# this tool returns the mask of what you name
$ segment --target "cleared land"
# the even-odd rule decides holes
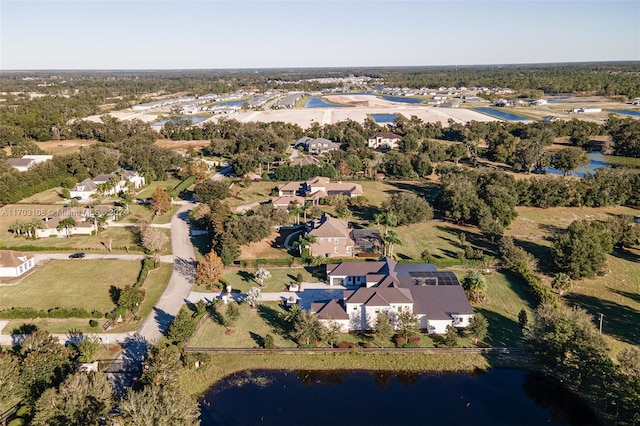
[[[57,155],[61,155],[73,153],[78,152],[81,148],[90,146],[99,143],[97,140],[73,139],[68,140],[62,140],[42,142],[35,142],[37,146],[48,154]]]
[[[104,313],[112,311],[115,307],[108,290],[112,286],[121,287],[134,284],[141,269],[141,263],[137,261],[109,260],[83,260],[51,260],[16,285],[0,287],[0,309],[7,309],[13,307],[30,307],[36,309],[48,309],[56,307],[69,308],[83,308],[89,311],[96,310]]]

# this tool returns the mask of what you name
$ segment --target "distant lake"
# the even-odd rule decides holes
[[[623,115],[626,115],[636,117],[640,117],[640,111],[636,110],[607,110],[604,112],[611,112]]]
[[[564,388],[555,380],[543,375],[520,370],[494,369],[479,374],[461,373],[406,373],[354,371],[277,371],[258,370],[241,372],[231,375],[209,390],[200,400],[202,425],[271,425],[275,426],[290,425],[346,426],[361,425],[483,425],[489,426],[578,425],[600,425],[599,420],[581,399]]]
[[[590,163],[585,166],[581,166],[570,173],[571,176],[583,177],[587,174],[591,174],[596,170],[604,167],[611,166],[611,163],[607,162],[605,156],[600,152],[593,152],[589,153],[589,157]],[[547,173],[563,175],[564,174],[561,170],[550,168],[546,168],[545,171]]]
[[[503,119],[503,120],[519,122],[528,122],[532,121],[531,119],[504,111],[499,109],[482,107],[484,108],[475,108],[474,111],[480,112],[485,114],[491,116]]]
[[[213,106],[237,106],[245,103],[249,101],[245,99],[246,100],[240,100],[226,101],[215,103],[214,102]]]
[[[333,108],[344,107],[341,105],[335,104],[327,102],[321,98],[319,97],[311,97],[307,102],[304,107],[307,108]]]
[[[176,123],[180,121],[186,120],[191,121],[192,124],[194,124],[205,120],[211,117],[207,116],[185,116],[183,117],[178,117],[166,119],[152,124],[152,126],[164,126],[166,123],[171,122]]]
[[[388,114],[382,113],[380,114],[370,114],[373,120],[377,123],[382,124],[393,123],[396,118],[397,118],[398,114],[392,113]]]
[[[384,96],[379,96],[383,99],[388,101],[397,102],[410,103],[414,104],[423,103],[422,99],[408,97],[396,96],[392,96],[382,95]]]

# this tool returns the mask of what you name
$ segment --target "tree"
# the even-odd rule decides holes
[[[168,242],[169,238],[163,230],[146,225],[141,228],[140,235],[142,246],[151,253],[157,253],[161,251]]]
[[[394,231],[387,231],[382,238],[385,244],[385,256],[393,256],[393,251],[394,245],[402,245],[402,243],[398,236],[398,234]]]
[[[59,230],[65,229],[66,237],[69,237],[69,233],[68,229],[71,228],[75,227],[76,223],[75,219],[72,217],[66,217],[60,221],[57,227],[58,231]]]
[[[559,150],[553,154],[551,162],[552,167],[559,170],[562,170],[565,176],[580,165],[587,165],[589,162],[589,158],[586,152],[580,148],[570,147]]]
[[[583,383],[589,383],[593,386],[605,386],[603,381],[606,377],[605,373],[610,367],[610,362],[607,345],[604,339],[593,322],[593,317],[584,310],[576,307],[570,307],[563,305],[556,306],[543,302],[535,311],[533,319],[529,328],[525,329],[525,337],[533,347],[535,356],[560,378],[579,389]]]
[[[333,346],[337,341],[341,331],[341,326],[336,321],[331,320],[323,326],[325,328],[323,337],[329,346]]]
[[[171,209],[171,203],[170,198],[167,192],[158,186],[154,191],[152,195],[152,199],[150,205],[152,211],[156,214],[163,214]]]
[[[183,306],[172,321],[167,331],[167,338],[175,344],[184,342],[191,337],[196,330],[196,324],[190,310]]]
[[[269,271],[264,268],[258,268],[254,274],[254,278],[259,282],[260,287],[264,287],[264,280],[272,277]]]
[[[518,323],[521,329],[523,329],[527,326],[528,322],[528,316],[527,312],[524,308],[519,312],[518,317]]]
[[[618,216],[606,222],[607,227],[611,233],[614,247],[621,247],[619,248],[631,247],[640,244],[640,225],[634,222],[632,216]],[[620,184],[619,180],[616,184]]]
[[[456,328],[451,325],[447,325],[446,330],[443,341],[446,347],[450,348],[454,348],[458,346],[458,333]]]
[[[569,275],[562,273],[557,273],[554,277],[551,283],[551,287],[559,292],[562,297],[565,291],[569,291],[572,286],[572,281]]]
[[[16,397],[21,397],[24,393],[24,389],[20,380],[20,361],[18,357],[9,353],[0,353],[0,403]]]
[[[195,426],[199,425],[200,410],[196,401],[183,394],[180,389],[174,386],[164,386],[153,384],[137,392],[132,389],[127,393],[127,397],[120,403],[119,410],[124,424],[130,426],[145,426],[149,425],[160,426],[171,426],[175,425],[188,426]]]
[[[607,256],[613,249],[613,244],[611,235],[604,224],[598,221],[578,220],[571,223],[567,230],[556,238],[553,249],[554,261],[558,270],[567,274],[572,278],[591,277],[604,274],[606,266]]]
[[[206,180],[199,183],[194,187],[194,194],[198,202],[209,204],[212,200],[223,200],[231,195],[228,184],[223,181]]]
[[[35,415],[31,424],[38,426],[49,426],[84,425],[97,424],[99,418],[104,416],[111,410],[113,403],[113,391],[111,385],[103,374],[98,372],[80,372],[70,376],[60,385],[59,389],[49,388],[40,396],[35,405]]]
[[[210,286],[213,284],[218,283],[224,271],[224,266],[220,258],[214,251],[204,255],[197,265],[196,270],[195,282],[201,285]]]
[[[261,302],[261,292],[259,288],[253,287],[252,287],[247,295],[245,300],[248,305],[252,308],[256,308]]]
[[[386,225],[389,226],[406,225],[415,223],[424,222],[433,219],[433,209],[425,199],[409,192],[401,192],[392,195],[389,199],[384,202],[381,207],[387,214],[385,221],[389,220],[389,214],[393,214],[397,223]]]
[[[143,296],[141,291],[127,284],[119,293],[118,302],[118,306],[119,306],[132,311],[136,311],[138,307],[143,300]]]
[[[228,303],[225,314],[227,321],[228,327],[232,327],[235,322],[238,318],[240,314],[236,303]]]
[[[309,345],[312,341],[314,342],[321,341],[325,333],[325,329],[318,319],[317,316],[307,311],[302,310],[297,316],[294,326],[293,336],[300,345]]]
[[[283,320],[293,326],[296,322],[298,318],[302,313],[303,311],[300,305],[296,304],[290,305],[284,317]]]
[[[376,339],[378,340],[380,347],[384,347],[385,344],[389,342],[390,337],[393,335],[394,331],[393,325],[391,322],[391,318],[387,312],[380,312],[377,317],[374,326],[374,331],[376,335]]]
[[[409,337],[419,334],[420,329],[419,326],[419,320],[417,316],[409,309],[405,308],[398,313],[396,320],[396,330],[398,335],[404,338],[406,342]]]
[[[487,336],[488,330],[488,323],[487,319],[483,315],[479,313],[475,313],[473,318],[471,319],[471,323],[469,329],[470,334],[474,337],[474,343],[477,344],[478,340],[482,340]]]
[[[93,362],[100,346],[100,342],[98,338],[82,335],[80,341],[79,341],[73,345],[77,353],[77,360],[80,362]]]
[[[146,358],[143,363],[143,372],[140,378],[140,383],[144,386],[172,386],[177,384],[178,376],[178,368],[180,361],[180,352],[176,346],[168,346],[162,343],[158,343],[148,348]]]
[[[421,256],[421,260],[425,262],[425,263],[429,263],[431,261],[432,257],[432,255],[428,248],[422,251]]]
[[[477,303],[482,303],[485,299],[485,294],[487,287],[486,280],[480,271],[476,270],[470,270],[467,274],[463,280],[462,285],[467,295],[472,302]]]

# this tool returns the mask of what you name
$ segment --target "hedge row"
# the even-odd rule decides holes
[[[184,179],[171,190],[170,195],[170,196],[174,198],[178,197],[181,193],[195,183],[196,179],[196,177],[194,176],[190,176]]]
[[[293,266],[297,259],[290,257],[292,258],[276,259],[253,259],[241,260],[236,263],[239,263],[241,267],[254,267],[270,265],[271,266],[289,266],[289,267]]]
[[[104,251],[104,249],[91,247],[87,248],[81,247],[68,247],[46,246],[41,246],[25,245],[23,246],[0,246],[0,250],[10,250],[22,252],[56,252],[63,251],[72,252],[83,251],[87,252],[94,251]],[[116,247],[112,248],[113,251],[132,252],[130,251],[140,252],[144,252],[144,248],[137,246],[131,246],[127,247]]]
[[[142,267],[136,282],[133,287],[136,288],[140,288],[145,281],[149,273],[155,266],[155,262],[150,258],[145,258],[142,262]]]
[[[31,308],[15,308],[0,310],[0,318],[5,319],[22,319],[45,318],[102,318],[104,314],[98,311],[94,311],[90,312],[81,308],[52,308],[48,310],[38,310]]]

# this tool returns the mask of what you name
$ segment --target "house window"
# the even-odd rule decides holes
[[[353,309],[355,312],[357,310],[357,306],[354,306]]]
[[[346,248],[346,252],[349,253],[351,253],[352,249],[352,248],[351,246],[347,246]]]
[[[339,247],[335,246],[337,247],[334,247],[334,253],[339,253]]]
[[[334,238],[334,244],[338,244],[338,238]]]
[[[324,238],[320,238],[319,241],[321,243],[325,242],[324,241]]]
[[[376,308],[375,311],[375,313],[380,313],[380,308]]]

